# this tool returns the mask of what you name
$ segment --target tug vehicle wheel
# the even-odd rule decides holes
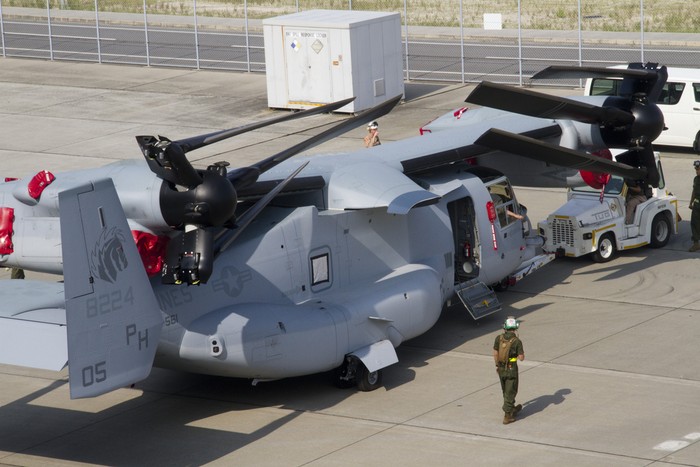
[[[604,263],[612,260],[615,255],[616,249],[613,234],[609,232],[600,237],[598,242],[598,246],[596,251],[592,253],[592,259],[596,262],[600,263]]]

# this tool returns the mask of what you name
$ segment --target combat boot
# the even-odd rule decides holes
[[[523,407],[522,408],[522,404],[519,404],[515,406],[513,412],[512,411],[513,417],[514,417],[518,415],[521,411]]]
[[[694,252],[700,250],[700,243],[696,241],[692,244],[688,251],[690,252]]]
[[[505,412],[503,420],[503,424],[509,424],[517,420],[515,418],[513,412]]]

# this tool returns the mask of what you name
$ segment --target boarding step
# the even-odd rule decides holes
[[[501,310],[501,305],[493,290],[485,284],[477,279],[476,279],[457,285],[455,291],[465,307],[473,318],[477,320],[486,316],[492,314]]]

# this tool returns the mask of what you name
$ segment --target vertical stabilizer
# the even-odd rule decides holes
[[[92,397],[144,379],[150,373],[162,326],[162,316],[130,231],[125,215],[111,180],[100,180],[60,193],[59,199],[64,270],[69,372],[71,398]]]

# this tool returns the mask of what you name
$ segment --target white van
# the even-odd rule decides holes
[[[700,69],[684,68],[667,68],[668,74],[668,79],[657,102],[664,115],[666,130],[655,140],[655,144],[687,147],[691,147],[700,154]],[[589,78],[586,82],[584,94],[593,96],[618,95],[621,78]],[[609,67],[627,69],[626,65]]]

